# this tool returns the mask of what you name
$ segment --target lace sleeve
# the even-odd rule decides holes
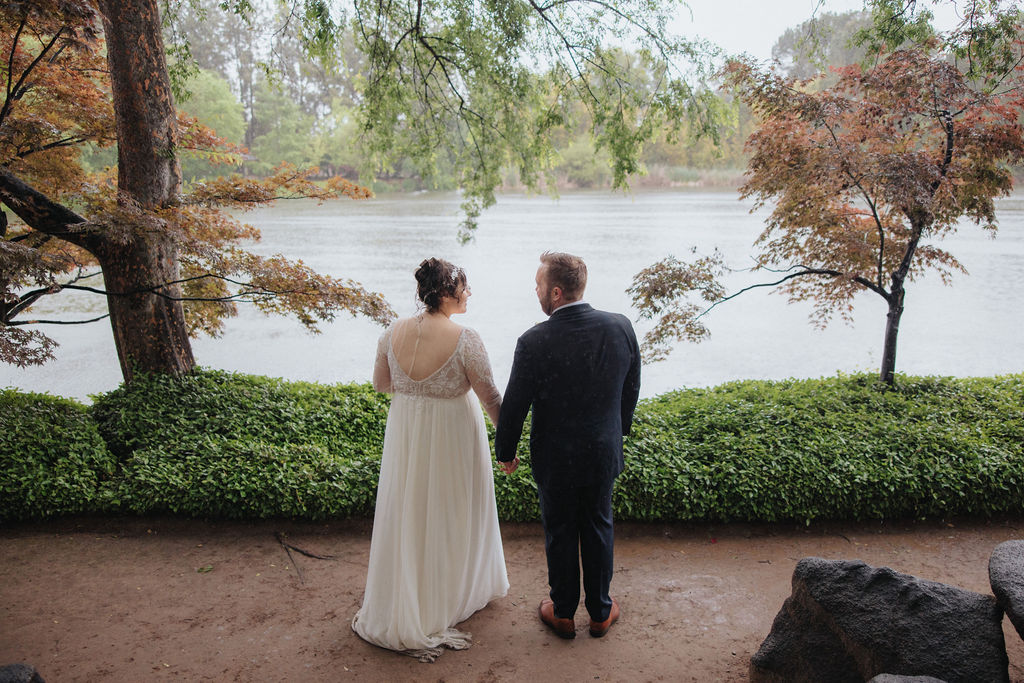
[[[392,382],[390,369],[388,359],[388,351],[391,330],[390,328],[381,335],[378,343],[376,356],[374,365],[372,382],[375,390],[384,393],[390,393],[392,390]]]
[[[494,424],[497,424],[501,401],[501,395],[494,383],[492,371],[488,356],[482,340],[474,330],[467,328],[464,333],[466,335],[463,360],[469,382]]]

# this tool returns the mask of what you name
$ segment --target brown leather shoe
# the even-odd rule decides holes
[[[613,598],[609,615],[606,620],[599,622],[591,620],[589,630],[591,636],[597,638],[604,636],[610,628],[613,623],[618,620],[620,613],[620,609],[617,601]]]
[[[538,609],[540,620],[560,637],[564,639],[574,639],[576,634],[575,629],[575,623],[573,619],[555,617],[553,602],[549,599],[545,598],[541,602]]]

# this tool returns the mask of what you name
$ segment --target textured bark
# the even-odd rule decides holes
[[[911,237],[906,247],[900,264],[891,275],[891,289],[887,297],[888,309],[880,376],[881,380],[890,385],[894,383],[894,372],[900,320],[904,311],[905,285],[918,245],[926,227],[930,227],[935,218],[930,213],[921,211],[908,215],[912,228]]]
[[[156,208],[174,200],[180,188],[181,178],[175,153],[177,128],[175,111],[161,33],[161,24],[157,0],[99,0],[104,26],[117,130],[118,154],[118,189],[146,208]]]
[[[51,200],[4,169],[0,167],[0,199],[7,207],[27,224],[37,231],[58,237],[91,251],[98,243],[98,238],[91,232],[69,230],[72,226],[85,223],[85,218],[64,206]],[[6,226],[6,215],[4,221]]]
[[[881,380],[888,384],[893,384],[900,321],[904,310],[904,304],[905,290],[901,281],[897,289],[894,282],[893,291],[887,296],[888,306],[880,374]]]
[[[180,279],[176,245],[166,240],[148,239],[140,235],[131,244],[120,246],[110,258],[99,257],[108,293],[108,307],[124,381],[130,382],[137,372],[155,372],[178,375],[190,372],[195,365],[180,299],[180,287],[163,285]]]
[[[104,23],[117,132],[119,201],[153,209],[169,205],[176,200],[182,179],[175,154],[177,124],[161,33],[161,26],[157,0],[98,0]],[[192,371],[194,362],[180,299],[181,291],[179,285],[165,285],[179,279],[180,267],[177,247],[171,235],[138,230],[130,244],[107,244],[97,251],[108,290],[115,295],[108,297],[110,317],[124,379],[129,383],[136,372],[157,372],[179,375]]]

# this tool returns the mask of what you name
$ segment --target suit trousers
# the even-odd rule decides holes
[[[559,618],[573,618],[580,598],[580,564],[582,559],[585,606],[592,620],[601,621],[607,620],[611,607],[609,589],[613,571],[613,550],[614,540],[612,510],[612,493],[614,480],[589,486],[552,489],[539,486],[539,499],[545,536],[545,543],[550,591],[549,595],[554,604],[554,615]]]

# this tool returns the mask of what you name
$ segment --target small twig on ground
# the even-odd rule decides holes
[[[287,549],[293,550],[303,555],[314,559],[329,560],[337,559],[332,555],[319,555],[287,543],[284,539],[285,535],[280,532],[275,532],[275,535],[280,544]]]
[[[301,569],[295,561],[291,551],[293,550],[301,554],[314,559],[329,560],[335,559],[333,555],[319,555],[305,550],[290,544],[285,539],[285,535],[280,532],[275,532],[275,537],[286,552],[289,558],[290,563],[295,569],[301,584],[305,581]]]

